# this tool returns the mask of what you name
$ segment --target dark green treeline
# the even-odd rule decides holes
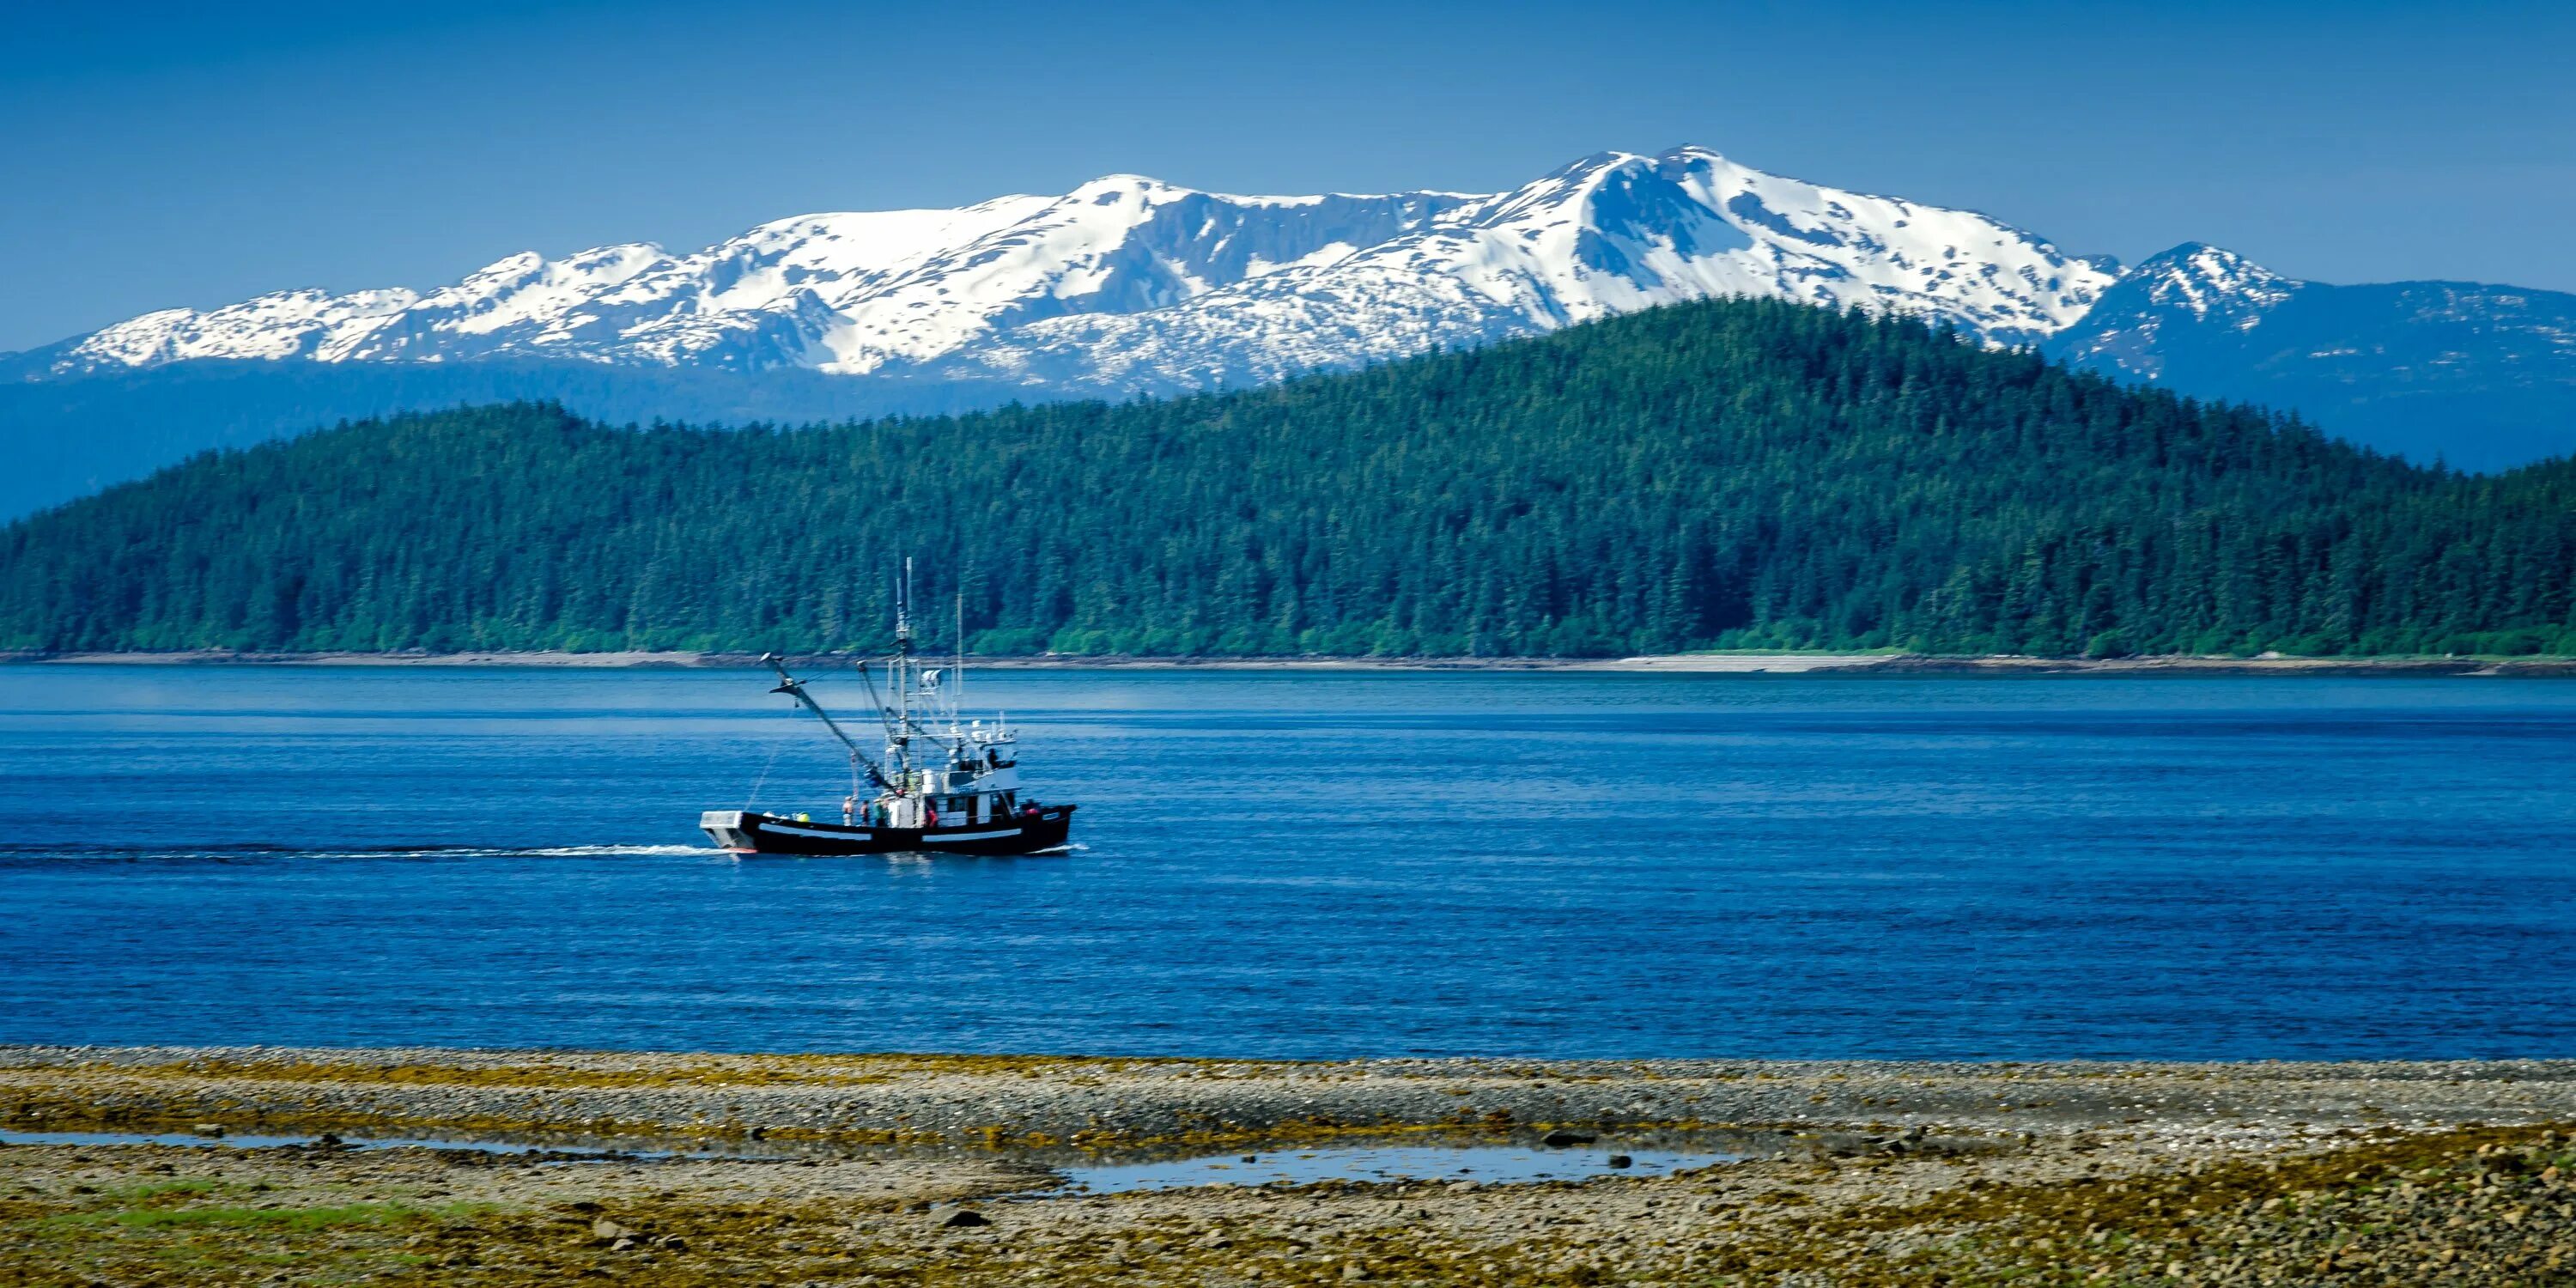
[[[940,638],[959,589],[972,648],[989,653],[1579,655],[1727,647],[1891,647],[1974,654],[2576,652],[2576,495],[2563,462],[2477,479],[2378,458],[2267,414],[2139,392],[1924,327],[1787,304],[1737,301],[1667,308],[1527,340],[1226,395],[1126,405],[1069,404],[797,430],[596,427],[537,404],[479,408],[344,426],[281,444],[210,455],[0,532],[0,646],[51,649],[824,649],[884,642],[892,571],[907,552],[922,557],[924,614]]]

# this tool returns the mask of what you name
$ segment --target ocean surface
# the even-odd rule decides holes
[[[1070,851],[1015,859],[740,859],[706,848],[697,813],[744,805],[833,815],[847,780],[839,751],[752,671],[0,666],[0,1042],[498,1045],[754,1050],[1077,1052],[1304,1057],[1434,1055],[2052,1058],[2576,1056],[2576,682],[2404,678],[1812,677],[1490,673],[977,672],[968,705],[1008,710],[1035,796],[1081,803]],[[817,696],[858,706],[856,683],[824,677]]]

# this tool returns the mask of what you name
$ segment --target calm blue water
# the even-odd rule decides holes
[[[693,821],[705,807],[838,808],[840,758],[752,672],[71,667],[0,667],[0,1041],[450,1044],[752,1049],[1058,1051],[1327,1057],[1369,1054],[2111,1057],[2576,1056],[2576,683],[2469,680],[1713,677],[1514,674],[978,673],[972,702],[1010,711],[1040,797],[1081,801],[1074,854],[1014,860],[738,860],[706,850]]]

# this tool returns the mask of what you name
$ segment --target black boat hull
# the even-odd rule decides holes
[[[909,853],[941,853],[983,855],[1022,855],[1066,843],[1074,805],[1060,805],[981,824],[913,829],[804,821],[751,811],[708,811],[701,816],[701,827],[722,848],[741,854],[836,856]]]

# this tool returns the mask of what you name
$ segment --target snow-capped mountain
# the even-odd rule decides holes
[[[2101,295],[2092,311],[2045,344],[2051,355],[2191,394],[2293,409],[2331,431],[2385,450],[2475,469],[2503,468],[2576,449],[2576,294],[2439,281],[2337,285],[2287,278],[2224,249],[2189,242],[2139,264]]]
[[[1087,311],[1030,323],[949,356],[934,366],[941,374],[1136,387],[1182,387],[1265,381],[1293,373],[1550,329],[1665,303],[1712,296],[1771,296],[1828,306],[1863,306],[1945,320],[1997,342],[2035,342],[2079,318],[2115,276],[2106,263],[2070,257],[2036,237],[1977,214],[1840,191],[1751,170],[1701,148],[1649,156],[1611,153],[1588,158],[1513,192],[1464,201],[1383,242],[1248,278],[1151,311]]]
[[[2065,255],[2042,239],[1973,213],[1842,191],[1747,169],[1702,148],[1652,155],[1601,153],[1505,194],[1251,197],[1195,191],[1136,176],[1107,176],[1059,197],[1011,196],[960,209],[812,215],[771,223],[690,255],[641,244],[602,247],[555,260],[516,254],[438,290],[287,291],[216,309],[157,311],[28,356],[20,368],[40,377],[211,359],[449,362],[501,358],[925,377],[1071,390],[1164,391],[1252,381],[1563,326],[1627,310],[1711,295],[1756,295],[1896,311],[1949,321],[1996,342],[2037,342],[2077,320],[2116,278],[2109,264]]]
[[[2576,295],[2454,283],[2335,286],[2289,279],[2216,247],[2187,243],[2123,273],[1980,214],[1843,191],[1753,170],[1698,147],[1653,154],[1599,153],[1508,192],[1253,197],[1203,192],[1126,174],[1097,179],[1061,196],[1008,196],[959,209],[819,214],[776,221],[694,253],[626,243],[563,256],[513,255],[444,288],[282,292],[215,309],[166,309],[0,362],[0,518],[70,498],[216,446],[239,446],[343,419],[463,403],[546,397],[609,421],[789,422],[966,410],[1020,398],[1161,393],[1239,385],[1553,329],[1632,309],[1709,296],[1748,295],[1905,313],[2187,393],[2293,408],[2334,433],[2421,459],[2494,469],[2576,449]]]
[[[2269,311],[2286,300],[2304,284],[2280,276],[2232,252],[2199,243],[2187,243],[2137,264],[2107,295],[2111,302],[2088,315],[2089,323],[2072,328],[2051,347],[2072,360],[2152,380],[2164,373],[2165,345],[2185,332],[2248,331],[2260,325]]]

